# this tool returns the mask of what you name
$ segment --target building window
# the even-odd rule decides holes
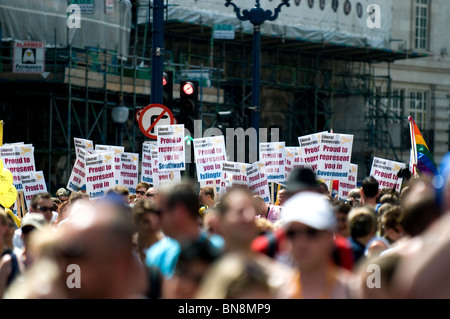
[[[409,115],[413,118],[417,125],[420,130],[427,130],[428,128],[426,115],[427,115],[429,100],[428,102],[429,96],[428,92],[424,91],[409,91]]]
[[[414,30],[415,30],[414,39],[414,44],[416,49],[428,50],[428,30],[429,16],[428,18],[429,12],[429,0],[415,0],[414,13],[414,21],[415,25]]]

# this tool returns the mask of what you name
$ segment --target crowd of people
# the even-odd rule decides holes
[[[70,192],[62,187],[53,197],[48,193],[34,195],[27,213],[20,219],[9,208],[0,208],[0,298],[23,298],[101,298],[112,299],[135,298],[164,299],[260,299],[264,298],[299,299],[440,298],[450,297],[450,290],[445,281],[450,264],[449,250],[450,236],[450,191],[446,176],[450,161],[444,159],[441,174],[433,179],[423,176],[406,179],[400,193],[390,189],[381,190],[374,176],[365,177],[361,186],[350,191],[346,202],[332,197],[326,185],[317,181],[312,171],[306,168],[296,169],[291,173],[285,187],[278,191],[276,204],[267,204],[261,196],[255,195],[244,187],[231,187],[220,199],[213,187],[206,186],[199,188],[190,179],[156,188],[144,182],[137,184],[135,195],[130,195],[128,188],[118,185],[110,189],[102,199],[91,200],[85,192]]]

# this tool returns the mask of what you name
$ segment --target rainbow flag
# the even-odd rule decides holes
[[[408,119],[410,125],[411,141],[412,146],[413,150],[414,166],[418,169],[425,174],[437,175],[438,173],[437,167],[434,161],[434,159],[419,129],[415,123],[411,116],[409,116]]]

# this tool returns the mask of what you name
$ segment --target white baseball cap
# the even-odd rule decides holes
[[[302,192],[295,195],[288,199],[281,211],[281,218],[284,226],[285,226],[292,222],[299,222],[319,230],[327,230],[334,231],[336,224],[336,220],[333,209],[329,201],[323,194],[307,191],[309,192]]]

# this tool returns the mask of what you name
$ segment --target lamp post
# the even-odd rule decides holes
[[[117,140],[116,144],[119,146],[123,145],[122,144],[122,127],[126,122],[128,119],[129,113],[129,109],[123,105],[122,101],[121,101],[118,106],[113,107],[111,113],[112,118],[115,123],[117,123],[118,127],[117,136]]]
[[[153,0],[153,8],[152,40],[151,59],[152,66],[151,83],[151,103],[163,104],[163,86],[162,82],[163,76],[164,48],[164,0]]]
[[[253,26],[253,37],[252,58],[253,62],[252,69],[252,99],[251,122],[251,126],[256,129],[256,132],[259,144],[259,131],[260,109],[260,51],[261,47],[260,38],[260,26],[266,21],[273,21],[277,19],[283,5],[290,7],[289,0],[281,0],[281,2],[274,11],[266,10],[262,9],[260,5],[260,0],[256,0],[255,6],[249,10],[243,10],[241,15],[240,8],[230,0],[226,0],[225,7],[232,5],[238,19],[242,21],[249,21]]]

